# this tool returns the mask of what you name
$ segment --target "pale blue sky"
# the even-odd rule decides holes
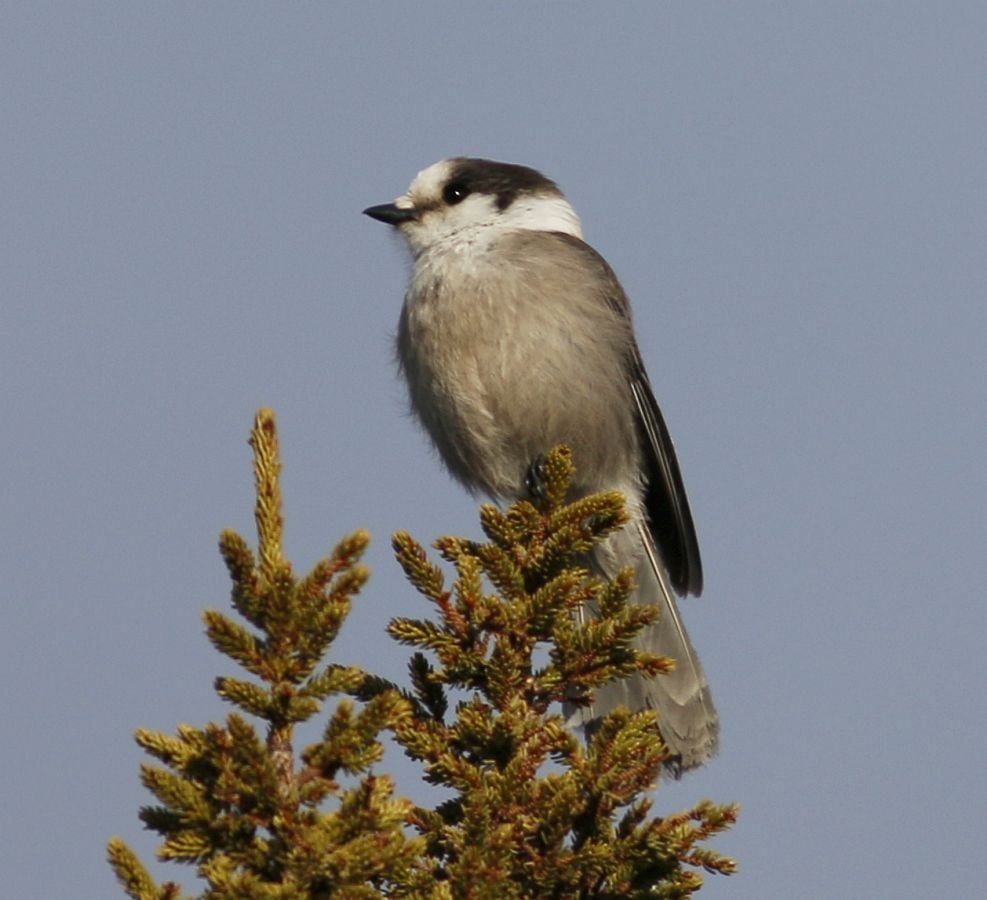
[[[704,553],[707,592],[684,610],[722,713],[723,752],[709,767],[658,793],[657,809],[671,811],[705,797],[743,804],[741,823],[715,845],[741,861],[735,879],[709,879],[708,898],[971,897],[982,892],[985,713],[985,362],[987,263],[987,8],[981,3],[322,3],[9,3],[0,10],[0,497],[2,739],[0,865],[8,897],[119,897],[103,852],[107,837],[121,833],[149,858],[155,841],[140,830],[135,726],[170,729],[223,715],[210,679],[232,669],[201,636],[201,609],[227,605],[228,585],[215,540],[226,525],[253,537],[248,429],[257,406],[276,407],[284,446],[288,552],[301,571],[357,525],[373,530],[373,578],[336,648],[336,656],[401,679],[407,654],[382,633],[388,617],[426,611],[389,557],[388,534],[405,527],[425,541],[445,532],[476,534],[474,503],[446,478],[407,414],[391,348],[406,268],[397,242],[359,211],[400,194],[417,170],[449,154],[483,155],[536,166],[560,183],[582,216],[588,239],[613,263],[633,301],[641,347],[680,454]],[[417,769],[398,756],[390,760],[403,792],[420,792]]]

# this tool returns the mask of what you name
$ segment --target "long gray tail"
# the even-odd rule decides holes
[[[657,710],[661,734],[676,759],[668,766],[675,773],[700,766],[717,752],[719,723],[705,674],[680,617],[674,592],[646,524],[639,518],[614,535],[594,553],[594,562],[606,575],[612,575],[620,566],[634,564],[637,586],[636,602],[657,604],[660,608],[660,618],[639,635],[635,642],[638,649],[675,659],[675,671],[648,679],[636,675],[622,681],[609,684],[598,690],[592,707],[568,710],[570,725],[591,725],[592,721],[622,705],[633,711],[649,708]]]

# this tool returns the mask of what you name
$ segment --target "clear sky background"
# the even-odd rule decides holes
[[[106,838],[121,833],[149,859],[156,841],[139,827],[137,725],[167,730],[223,716],[210,679],[233,668],[202,637],[201,609],[227,606],[228,584],[215,540],[227,525],[253,538],[249,429],[257,406],[278,410],[286,471],[287,553],[303,571],[355,526],[371,528],[373,577],[335,649],[336,657],[403,679],[407,653],[383,634],[389,617],[426,611],[389,556],[388,535],[400,527],[427,541],[444,532],[478,534],[474,503],[447,478],[408,415],[391,348],[407,269],[399,243],[359,211],[400,194],[418,170],[445,155],[480,155],[533,165],[559,182],[582,216],[588,239],[616,268],[634,304],[639,342],[679,452],[703,548],[707,591],[684,611],[722,713],[722,753],[710,766],[658,792],[657,809],[671,812],[706,797],[743,804],[741,822],[715,844],[741,862],[734,879],[708,878],[708,898],[971,897],[982,894],[986,724],[984,695],[987,334],[987,6],[980,2],[650,3],[7,3],[0,9],[0,685],[0,864],[6,897],[120,897],[103,855]],[[388,760],[403,792],[421,797],[417,768],[396,754]]]

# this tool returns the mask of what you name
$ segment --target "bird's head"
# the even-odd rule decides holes
[[[415,257],[435,247],[457,245],[470,246],[506,231],[529,230],[557,232],[582,237],[579,218],[556,184],[535,170],[524,166],[477,158],[455,157],[438,162],[418,173],[406,193],[391,203],[369,207],[364,214],[398,228],[405,237]]]

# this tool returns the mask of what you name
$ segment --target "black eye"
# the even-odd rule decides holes
[[[465,199],[470,194],[470,190],[462,181],[454,181],[446,185],[443,190],[443,200],[449,205],[456,205]]]

